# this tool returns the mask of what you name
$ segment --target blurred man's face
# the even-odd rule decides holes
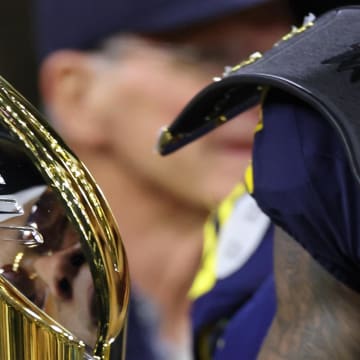
[[[290,21],[287,15],[278,15],[276,10],[269,14],[270,8],[264,7],[211,23],[182,33],[131,42],[126,47],[122,46],[123,39],[114,38],[104,51],[106,60],[94,69],[96,76],[91,85],[92,116],[96,116],[103,121],[103,130],[109,141],[107,148],[109,152],[108,159],[112,159],[115,171],[127,172],[151,187],[164,190],[199,207],[213,205],[226,195],[237,181],[241,180],[245,168],[248,164],[251,153],[253,131],[258,119],[257,109],[253,109],[241,115],[241,119],[230,122],[210,134],[170,156],[162,158],[154,150],[160,127],[170,124],[180,111],[197,92],[212,81],[212,77],[221,75],[225,65],[234,65],[248,57],[252,52],[268,49],[284,34],[290,30]],[[97,174],[96,165],[89,165],[96,178]],[[101,184],[106,191],[106,184]]]
[[[115,166],[119,166],[119,170],[131,173],[135,178],[148,180],[148,184],[169,192],[186,201],[202,207],[213,205],[230,191],[235,182],[241,179],[243,171],[249,161],[254,128],[257,122],[257,108],[243,115],[241,121],[230,122],[209,135],[168,157],[161,157],[154,151],[161,126],[170,124],[194,95],[211,81],[212,77],[224,71],[222,66],[217,67],[212,64],[194,63],[183,54],[145,43],[135,44],[127,56],[121,57],[102,74],[97,85],[98,97],[104,98],[104,111],[112,128],[110,134]]]

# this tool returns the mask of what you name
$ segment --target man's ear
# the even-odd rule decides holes
[[[77,51],[65,50],[63,51],[58,51],[48,57],[41,66],[39,83],[42,97],[45,109],[54,125],[67,142],[71,145],[84,146],[104,146],[106,139],[104,132],[104,124],[101,123],[102,116],[97,111],[92,94],[93,88],[96,84],[95,79],[97,75],[91,56]]]

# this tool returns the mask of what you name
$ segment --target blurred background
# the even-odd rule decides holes
[[[0,67],[0,74],[12,84],[35,105],[39,105],[39,99],[37,83],[37,76],[36,59],[34,49],[32,15],[32,2],[27,0],[22,0],[6,1],[2,0],[0,3],[0,12],[1,16],[0,29],[0,42],[1,46]]]

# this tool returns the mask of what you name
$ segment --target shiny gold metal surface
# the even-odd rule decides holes
[[[126,257],[116,223],[107,203],[92,177],[84,166],[31,105],[4,80],[0,78],[0,249],[0,303],[0,359],[36,360],[49,359],[108,359],[110,346],[125,324],[129,297],[129,277]],[[63,274],[51,273],[56,263]]]

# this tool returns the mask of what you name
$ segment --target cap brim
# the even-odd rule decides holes
[[[158,142],[158,150],[161,155],[167,155],[179,149],[234,118],[237,115],[258,104],[260,100],[263,88],[267,86],[271,86],[276,87],[303,99],[317,107],[320,105],[306,89],[301,87],[285,78],[282,78],[275,75],[258,73],[260,74],[237,74],[210,85],[193,98],[171,125],[167,128],[163,129]],[[323,111],[328,112],[324,107]]]
[[[184,109],[168,129],[164,130],[159,140],[158,147],[159,152],[163,155],[168,154],[180,148],[219,126],[238,113],[240,113],[258,102],[259,98],[259,92],[256,85],[246,84],[239,83],[239,79],[232,77],[220,82],[212,84],[199,93]]]

